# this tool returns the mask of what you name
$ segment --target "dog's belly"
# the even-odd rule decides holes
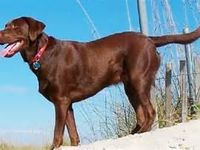
[[[82,87],[78,87],[75,89],[70,91],[70,95],[69,93],[71,99],[72,99],[73,102],[77,102],[90,97],[93,96],[106,87],[108,87],[110,85],[118,83],[121,81],[121,77],[119,76],[115,76],[115,78],[114,78],[108,82],[106,83],[108,84],[102,84],[102,83],[98,85],[94,83],[88,86]],[[99,86],[100,85],[102,86]]]
[[[86,78],[81,79],[84,81],[80,81],[80,82],[74,89],[70,91],[70,98],[74,101],[79,101],[85,99],[94,95],[100,91],[104,88],[110,86],[108,85],[116,84],[123,80],[122,78],[123,78],[122,68],[120,67],[115,67],[108,71],[105,71],[106,73],[100,76],[96,75],[96,78],[95,76],[85,79]]]

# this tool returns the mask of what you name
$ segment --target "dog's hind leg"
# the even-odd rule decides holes
[[[143,108],[138,100],[137,95],[133,86],[129,85],[125,83],[124,84],[125,92],[128,97],[129,101],[133,107],[135,111],[136,115],[137,122],[136,126],[132,131],[131,133],[134,134],[132,133],[137,133],[139,130],[140,132],[140,130],[143,125],[145,121],[145,115],[143,109]]]
[[[67,112],[66,122],[66,126],[68,130],[69,136],[71,141],[71,145],[73,146],[77,146],[78,145],[80,141],[76,126],[75,121],[73,109],[71,104]]]
[[[142,45],[140,42],[137,46],[137,50],[134,50],[134,46],[133,45],[133,50],[129,49],[128,52],[129,53],[126,57],[124,63],[124,77],[122,81],[124,82],[125,91],[128,97],[130,102],[135,110],[136,114],[137,123],[135,128],[132,131],[133,135],[135,133],[139,133],[144,132],[150,130],[152,125],[155,118],[155,111],[150,101],[150,96],[151,86],[154,81],[155,77],[155,75],[159,67],[160,62],[160,58],[156,51],[155,47],[147,38]]]
[[[129,99],[129,100],[133,107],[136,113],[136,117],[137,121],[136,127],[132,130],[132,134],[144,132],[150,130],[151,126],[152,125],[155,118],[155,110],[154,110],[150,101],[150,91],[151,83],[148,83],[152,81],[152,80],[147,79],[149,76],[146,79],[140,76],[138,76],[138,78],[133,79],[130,81],[126,83],[124,83],[125,89],[125,91]]]

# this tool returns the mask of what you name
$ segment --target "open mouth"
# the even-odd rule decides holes
[[[14,55],[15,54],[20,51],[20,49],[24,43],[23,40],[19,40],[21,41],[17,41],[12,43],[8,43],[3,50],[0,51],[0,56],[3,57],[10,57]]]

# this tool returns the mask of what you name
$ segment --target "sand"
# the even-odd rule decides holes
[[[185,123],[181,123],[172,127],[169,127],[148,132],[140,134],[130,135],[122,138],[116,139],[112,139],[101,141],[86,145],[81,145],[77,147],[62,147],[58,149],[61,150],[200,150],[200,120],[195,120]]]

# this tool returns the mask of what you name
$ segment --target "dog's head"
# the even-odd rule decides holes
[[[5,29],[0,31],[0,44],[2,45],[6,44],[6,46],[3,51],[0,52],[2,56],[7,57],[11,57],[22,49],[28,47],[30,42],[34,42],[42,33],[44,28],[45,28],[45,25],[41,22],[29,17],[22,17],[13,20],[5,25]]]

